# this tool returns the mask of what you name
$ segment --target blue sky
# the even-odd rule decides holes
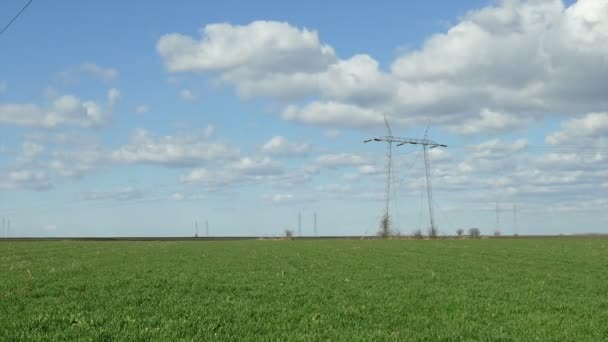
[[[368,3],[306,1],[299,3],[272,1],[249,3],[226,1],[211,5],[193,1],[169,2],[34,2],[0,37],[0,216],[11,221],[10,236],[98,236],[193,235],[195,222],[209,221],[211,235],[280,235],[286,229],[297,229],[298,211],[303,216],[302,234],[312,234],[312,217],[317,212],[320,234],[375,234],[383,209],[386,145],[361,143],[364,139],[385,134],[382,116],[388,116],[395,135],[420,139],[428,123],[432,139],[450,146],[430,153],[438,231],[450,235],[458,228],[480,227],[483,233],[553,234],[607,231],[608,101],[608,2],[604,0],[558,1],[458,1],[435,6],[426,2],[379,1]],[[395,229],[405,234],[428,227],[422,156],[417,146],[395,148],[391,212]],[[0,3],[0,23],[7,23],[26,1],[11,0]]]

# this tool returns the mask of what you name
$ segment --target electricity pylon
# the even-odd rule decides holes
[[[393,136],[386,116],[384,119],[389,135],[365,140],[364,143],[375,141],[376,142],[384,142],[388,143],[387,163],[387,179],[385,199],[386,203],[386,208],[384,220],[388,223],[390,218],[389,213],[390,188],[392,157],[392,144],[396,143],[398,147],[407,144],[421,145],[423,147],[423,151],[425,166],[425,170],[428,202],[429,208],[429,217],[430,221],[429,234],[432,237],[436,237],[437,231],[434,218],[432,192],[432,187],[430,173],[430,160],[427,151],[437,147],[447,147],[447,145],[438,143],[431,140],[427,139],[428,131],[428,126],[423,139],[404,138]],[[382,234],[390,232],[387,230],[383,230]]]
[[[384,142],[388,143],[387,147],[386,172],[387,175],[385,187],[385,211],[383,217],[381,221],[381,228],[380,235],[385,238],[390,236],[391,232],[390,228],[391,224],[390,211],[390,195],[392,164],[392,146],[394,142],[395,144],[397,138],[392,136],[392,131],[388,119],[384,115],[384,121],[387,131],[388,135],[383,137],[370,139],[363,141],[366,143],[373,141],[380,142]]]

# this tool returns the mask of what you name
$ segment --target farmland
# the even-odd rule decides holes
[[[413,240],[181,241],[48,241],[0,242],[0,340],[350,340],[600,340],[608,337],[608,238],[530,238],[525,239]]]

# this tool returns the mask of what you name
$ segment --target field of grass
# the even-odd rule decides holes
[[[195,340],[343,340],[347,341],[416,340],[542,340],[579,341],[608,339],[608,239],[576,238],[442,240],[432,241],[381,240],[259,241],[143,241],[88,242],[81,241],[0,242],[0,340],[148,340],[152,341]]]

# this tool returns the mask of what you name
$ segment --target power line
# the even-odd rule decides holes
[[[428,155],[428,150],[439,147],[447,147],[447,145],[438,143],[428,139],[428,131],[429,127],[427,126],[423,139],[404,138],[393,136],[388,120],[385,115],[384,119],[388,133],[388,136],[373,138],[365,140],[364,143],[373,142],[371,141],[388,143],[387,162],[387,174],[385,198],[386,204],[385,214],[382,221],[381,234],[385,237],[389,236],[390,232],[390,219],[389,212],[390,190],[391,179],[392,157],[392,144],[395,142],[397,147],[408,144],[417,145],[421,145],[424,158],[427,193],[430,223],[429,234],[432,238],[436,237],[437,231],[434,220],[431,177],[430,170],[430,159]]]
[[[25,10],[32,2],[34,0],[30,0],[9,22],[9,23],[2,28],[2,30],[0,30],[0,35],[10,26]]]

